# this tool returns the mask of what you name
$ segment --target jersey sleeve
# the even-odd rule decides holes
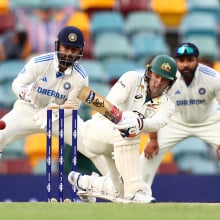
[[[125,73],[124,73],[113,86],[110,91],[106,98],[115,105],[118,106],[123,103],[125,102],[125,101],[128,97],[131,91],[132,85],[137,79],[136,76],[136,72],[132,71],[130,71]]]
[[[220,75],[218,72],[217,75],[215,82],[215,93],[216,101],[217,99],[219,106],[220,104]]]
[[[35,82],[36,78],[37,78],[34,66],[34,62],[33,59],[31,59],[18,74],[18,76],[13,80],[12,85],[12,89],[16,96],[19,97],[19,93],[21,89],[21,87],[30,85],[31,84],[34,82]]]
[[[154,108],[158,108],[157,109],[153,115],[146,118],[142,121],[144,122],[143,129],[146,132],[155,132],[166,125],[169,119],[173,114],[175,110],[175,106],[173,102],[171,101],[167,95],[163,95],[159,98],[160,100],[160,104],[159,102],[158,106],[153,106]],[[150,105],[149,108],[151,107]]]

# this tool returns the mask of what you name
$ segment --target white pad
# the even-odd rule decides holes
[[[105,160],[108,167],[109,172],[108,175],[110,175],[112,182],[117,192],[119,193],[120,197],[121,197],[125,194],[123,193],[124,191],[124,185],[123,185],[121,177],[117,169],[115,164],[115,160],[112,158],[112,154],[110,155],[105,155]]]
[[[130,199],[134,196],[136,192],[140,191],[144,191],[149,195],[151,196],[152,194],[150,187],[147,187],[143,180],[141,169],[139,154],[139,144],[135,144],[131,145],[127,145],[114,147],[114,155],[116,166],[119,172],[122,177],[124,185],[124,196],[126,199]]]

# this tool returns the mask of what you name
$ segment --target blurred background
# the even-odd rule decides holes
[[[220,0],[140,0],[136,1],[126,0],[0,0],[0,118],[11,109],[16,98],[11,89],[11,83],[30,57],[43,53],[54,51],[54,42],[59,31],[64,25],[73,25],[78,27],[83,31],[85,38],[84,56],[81,62],[89,74],[90,80],[90,86],[104,96],[108,93],[110,88],[121,74],[129,70],[143,69],[153,56],[163,52],[172,56],[176,46],[183,41],[195,43],[199,48],[201,54],[200,58],[202,62],[220,71],[220,43],[219,39],[220,21]],[[218,183],[220,179],[220,165],[212,148],[203,141],[194,136],[180,143],[164,157],[153,186],[154,196],[160,201],[177,201],[220,202]],[[18,141],[5,148],[3,152],[3,157],[0,163],[0,186],[5,191],[0,193],[0,201],[35,201],[44,200],[45,194],[45,160],[46,138],[45,134],[35,134]],[[78,170],[84,173],[90,173],[96,170],[90,161],[79,153],[78,158]],[[58,145],[58,139],[53,137],[53,175],[57,175]],[[65,171],[66,175],[71,169],[71,146],[65,146]],[[88,120],[92,113],[83,103],[79,113],[84,120]],[[148,139],[148,134],[141,134],[140,153]],[[26,194],[17,192],[22,186],[27,190]]]

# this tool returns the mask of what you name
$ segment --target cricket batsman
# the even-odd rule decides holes
[[[139,150],[140,140],[139,133],[142,131],[148,132],[157,130],[164,126],[174,111],[174,105],[169,99],[166,94],[176,79],[176,73],[177,69],[175,60],[167,55],[162,54],[155,57],[144,73],[136,71],[129,71],[123,74],[111,89],[107,97],[110,102],[117,106],[123,111],[122,115],[122,119],[119,123],[115,125],[99,113],[93,115],[93,118],[85,122],[85,126],[84,137],[87,149],[92,153],[98,155],[103,155],[107,161],[110,177],[103,176],[103,177],[85,175],[75,172],[69,173],[69,182],[85,194],[103,198],[113,201],[127,201],[135,203],[149,203],[155,201],[151,193],[151,189],[144,183],[141,171],[139,155]]]

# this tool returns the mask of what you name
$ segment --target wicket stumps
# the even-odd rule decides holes
[[[72,170],[75,171],[77,170],[77,111],[72,108],[68,106],[52,106],[47,108],[47,120],[46,141],[46,198],[48,202],[51,202],[52,180],[52,132],[53,134],[52,125],[52,120],[53,110],[59,111],[59,156],[58,165],[59,163],[58,172],[58,176],[59,180],[58,187],[58,202],[62,202],[65,201],[63,191],[64,193],[64,142],[65,144],[64,137],[64,115],[65,109],[72,109],[72,162],[71,160],[72,166]],[[76,203],[76,198],[77,196],[75,187],[73,187],[72,190],[72,201]],[[57,200],[54,197],[53,200]]]

